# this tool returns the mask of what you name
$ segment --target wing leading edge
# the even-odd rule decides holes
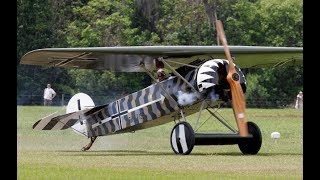
[[[225,58],[224,50],[222,46],[126,46],[120,47],[97,47],[75,48],[50,48],[40,49],[28,52],[22,58],[20,63],[22,64],[48,66],[55,67],[71,67],[85,69],[92,69],[109,70],[123,72],[144,72],[144,69],[139,66],[143,62],[148,69],[154,68],[153,61],[156,58],[162,57],[174,61],[186,64],[198,59],[202,59]],[[229,46],[230,51],[232,56],[235,57],[235,62],[240,68],[263,67],[267,67],[278,66],[292,63],[297,64],[301,64],[303,60],[303,47],[276,47],[254,46]],[[177,63],[173,66],[177,68],[183,65]]]

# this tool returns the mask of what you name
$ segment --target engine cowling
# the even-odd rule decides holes
[[[207,61],[201,65],[197,73],[197,77],[196,79],[198,91],[204,95],[210,96],[211,100],[212,98],[216,99],[218,98],[223,100],[226,101],[231,98],[230,86],[226,79],[228,72],[229,67],[228,66],[229,62],[227,60],[223,59],[215,59]],[[246,82],[245,77],[240,68],[238,67],[234,64],[236,70],[240,77],[240,83],[243,91],[245,94],[246,88]]]

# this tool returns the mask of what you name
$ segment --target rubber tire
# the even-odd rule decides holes
[[[173,151],[177,154],[186,155],[190,154],[193,149],[195,142],[195,136],[194,131],[192,127],[188,122],[184,121],[177,123],[172,129],[170,137],[170,143]],[[172,140],[172,136],[175,129],[176,128],[180,125],[183,124],[185,127],[185,131],[188,131],[188,136],[185,137],[187,142],[187,146],[188,150],[185,152],[184,153],[182,152],[177,151],[174,147]]]
[[[259,128],[255,123],[251,122],[247,122],[248,128],[249,133],[252,134],[253,138],[248,139],[238,144],[239,147],[242,153],[246,155],[253,155],[258,153],[261,147],[262,143],[262,136],[261,132]]]

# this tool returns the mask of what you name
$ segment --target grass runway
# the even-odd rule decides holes
[[[263,137],[261,149],[257,155],[243,155],[237,145],[209,146],[194,146],[190,155],[175,155],[170,145],[170,135],[174,122],[130,133],[99,137],[88,152],[83,152],[79,150],[90,141],[87,137],[78,135],[70,129],[58,131],[46,131],[32,130],[32,125],[41,118],[56,111],[64,113],[63,107],[17,106],[17,179],[117,179],[303,179],[303,110],[291,109],[246,109],[247,121],[255,122],[260,127]],[[207,122],[200,128],[199,132],[223,132],[228,130],[211,117],[204,110],[200,123]],[[231,108],[225,108],[218,111],[232,126],[236,126]],[[281,138],[276,141],[271,138],[270,134],[275,131],[281,132]],[[194,127],[196,114],[185,118]]]

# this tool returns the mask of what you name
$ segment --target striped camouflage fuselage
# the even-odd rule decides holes
[[[44,130],[59,130],[66,129],[70,127],[76,132],[88,137],[101,136],[121,133],[130,132],[155,126],[170,122],[170,121],[182,119],[187,116],[200,111],[208,106],[212,107],[227,101],[230,99],[230,87],[226,79],[228,62],[225,60],[215,59],[204,63],[196,69],[178,69],[184,75],[184,79],[181,77],[172,76],[160,82],[155,83],[141,90],[123,97],[113,102],[91,108],[86,108],[94,105],[92,99],[87,95],[83,93],[79,93],[73,96],[68,104],[69,109],[69,113],[57,116],[54,114],[42,118],[33,125],[33,129]],[[238,67],[236,69],[240,76],[240,82],[244,92],[246,83],[244,75]],[[201,108],[201,102],[205,102]]]
[[[196,92],[191,91],[192,88],[188,87],[187,83],[180,78],[172,76],[167,79],[149,86],[143,89],[108,104],[84,113],[84,118],[86,121],[87,137],[107,135],[133,131],[163,124],[181,118],[181,110],[184,116],[188,116],[200,110],[201,101],[207,100],[203,108],[216,105],[227,101],[230,99],[229,95],[225,95],[226,92],[230,92],[230,88],[225,78],[228,70],[228,61],[219,59],[206,61],[199,69],[194,69],[188,72],[184,77],[194,88]],[[237,71],[240,75],[240,82],[245,92],[245,77],[239,68],[235,66]],[[201,88],[206,86],[205,90]],[[190,101],[190,96],[193,99]]]
[[[173,99],[177,100],[177,95],[179,91],[186,91],[187,84],[179,78],[172,76],[167,79],[158,83],[153,84],[143,89],[108,104],[95,112],[89,112],[85,114],[86,123],[87,127],[88,137],[114,134],[133,131],[163,124],[180,118],[180,108],[176,101],[171,100],[168,96],[169,93]],[[186,75],[185,79],[192,84],[195,82],[194,75],[195,71],[191,71]],[[182,109],[186,116],[197,111],[197,109],[190,106]],[[168,94],[164,92],[160,86],[164,88]],[[199,101],[196,101],[192,104],[196,104]]]

